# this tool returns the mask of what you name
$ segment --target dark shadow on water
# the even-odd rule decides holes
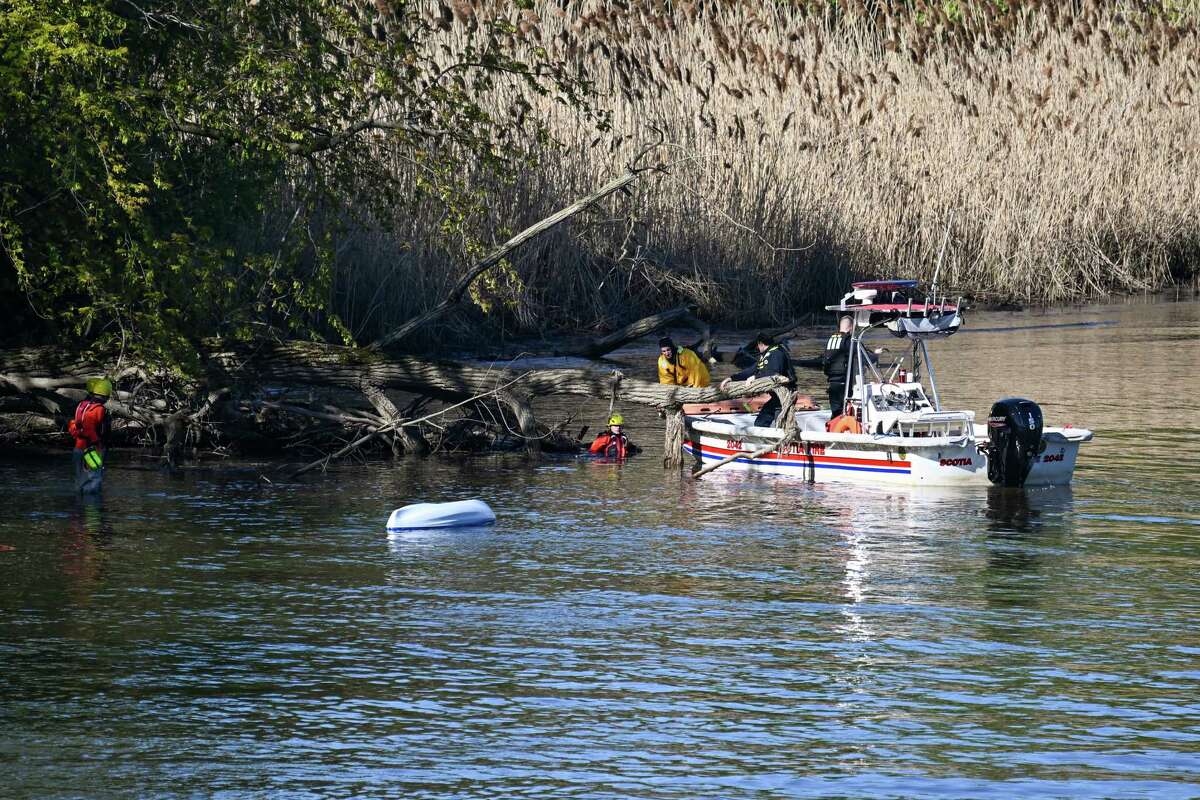
[[[1070,485],[1058,487],[1012,488],[993,486],[988,488],[986,516],[990,521],[988,529],[996,534],[1037,532],[1048,522],[1058,519],[1073,508],[1073,493]]]
[[[1061,547],[1067,538],[1070,526],[1070,513],[1074,502],[1071,486],[1039,488],[1017,488],[989,487],[985,515],[988,520],[986,583],[990,604],[1002,607],[1027,607],[1040,605],[1040,596],[1046,593],[1046,582],[1053,582],[1057,564],[1061,561]]]
[[[106,517],[103,495],[78,495],[69,517],[66,534],[62,546],[62,554],[60,570],[70,597],[75,604],[87,604],[98,587],[102,584],[107,569],[108,551],[114,537],[114,529]]]

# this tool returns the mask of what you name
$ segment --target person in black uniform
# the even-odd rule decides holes
[[[755,343],[758,353],[758,359],[754,365],[742,370],[723,380],[719,388],[724,391],[731,381],[747,381],[775,375],[781,375],[787,378],[790,385],[795,383],[795,375],[790,357],[785,348],[775,343],[771,337],[763,332],[756,336]],[[773,426],[781,406],[778,397],[772,394],[768,402],[764,404],[755,419],[754,425],[761,427]]]
[[[828,396],[831,412],[831,419],[841,415],[844,411],[847,385],[853,385],[856,365],[852,352],[854,321],[849,315],[840,317],[838,331],[829,337],[822,355],[815,358],[797,360],[796,365],[806,368],[822,369],[828,380]],[[875,363],[875,355],[867,352],[866,357]]]

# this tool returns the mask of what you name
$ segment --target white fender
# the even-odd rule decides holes
[[[487,504],[480,500],[479,499],[442,503],[419,503],[398,508],[391,513],[387,523],[387,530],[441,528],[489,525],[495,523],[496,516]]]

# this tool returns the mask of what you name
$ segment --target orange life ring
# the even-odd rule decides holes
[[[842,415],[831,421],[829,427],[829,431],[833,433],[839,433],[844,432],[857,434],[862,432],[861,426],[857,418],[852,415]]]

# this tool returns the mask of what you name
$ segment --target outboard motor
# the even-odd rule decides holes
[[[988,463],[988,478],[994,484],[1007,487],[1023,487],[1036,457],[1042,450],[1043,415],[1039,406],[1032,401],[1020,398],[1008,398],[993,403],[988,420],[989,443],[987,447]]]

